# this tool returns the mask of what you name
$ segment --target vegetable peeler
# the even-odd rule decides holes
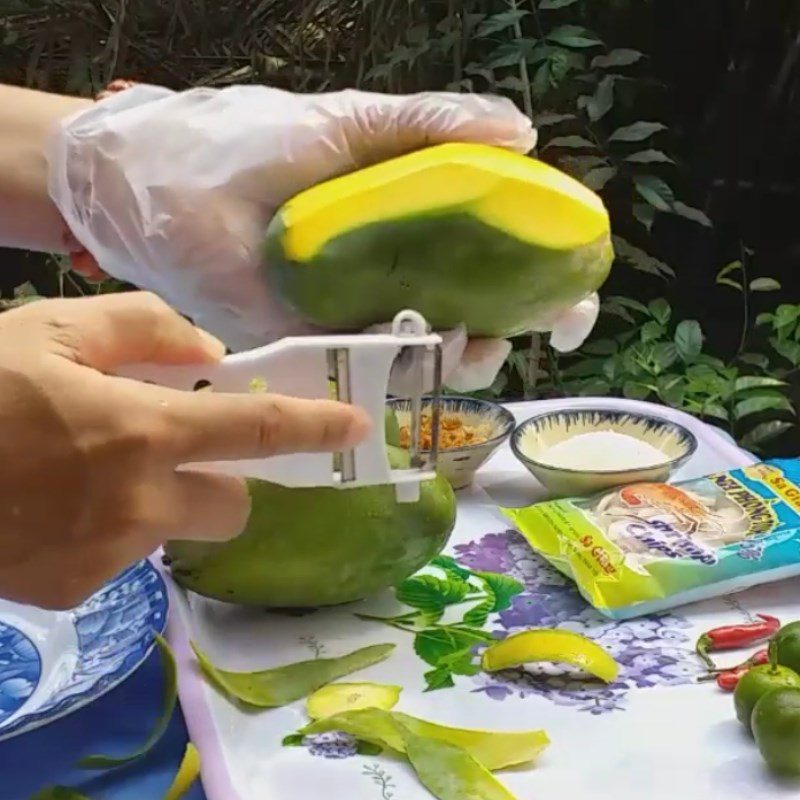
[[[425,319],[416,311],[406,310],[395,315],[390,333],[288,337],[263,347],[226,356],[218,364],[169,366],[150,364],[129,364],[116,372],[120,376],[188,391],[254,392],[262,391],[308,399],[329,399],[334,398],[363,408],[374,423],[369,437],[353,449],[340,454],[302,453],[236,461],[211,462],[196,466],[243,477],[260,479],[288,487],[328,486],[342,489],[393,483],[398,502],[415,502],[419,497],[419,483],[434,478],[438,454],[441,378],[441,336],[431,332]],[[412,372],[410,468],[392,470],[386,452],[385,415],[387,391],[392,365],[398,359],[406,360]],[[422,395],[431,368],[433,389],[431,394],[432,450],[423,452],[420,446]]]

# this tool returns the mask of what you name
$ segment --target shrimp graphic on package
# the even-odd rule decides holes
[[[648,614],[800,574],[800,459],[777,459],[679,484],[643,483],[628,485],[587,499],[574,498],[540,503],[524,508],[503,510],[534,550],[575,582],[584,596],[598,611],[611,618],[622,619]]]

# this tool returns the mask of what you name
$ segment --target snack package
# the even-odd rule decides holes
[[[800,575],[800,459],[775,459],[677,484],[653,483],[632,484],[586,499],[571,499],[543,502],[524,508],[502,509],[536,552],[576,583],[584,597],[601,613],[613,619],[626,619],[741,590],[760,584]]]

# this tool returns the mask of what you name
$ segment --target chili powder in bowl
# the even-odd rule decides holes
[[[439,450],[437,469],[448,481],[454,489],[461,489],[472,484],[476,472],[503,443],[510,437],[515,425],[513,414],[501,405],[490,401],[460,396],[445,396],[440,398]],[[387,408],[395,414],[400,431],[400,446],[407,449],[411,440],[411,402],[405,399],[392,399],[387,402]],[[432,445],[432,430],[431,397],[425,397],[422,401],[422,413],[420,437],[421,451],[429,452]]]

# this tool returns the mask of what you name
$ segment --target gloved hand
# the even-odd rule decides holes
[[[537,138],[529,120],[504,98],[440,93],[394,96],[353,91],[302,95],[259,86],[237,86],[219,90],[203,88],[178,93],[159,87],[138,84],[62,121],[54,136],[50,153],[49,193],[73,235],[107,274],[156,293],[235,351],[259,346],[284,336],[321,332],[286,308],[278,297],[270,296],[262,278],[260,243],[270,218],[285,201],[302,190],[327,179],[424,146],[451,141],[483,142],[525,153],[533,148]],[[449,387],[464,391],[488,387],[503,364],[511,345],[501,340],[468,341],[463,330],[444,332],[444,378]],[[556,347],[559,340],[582,343],[594,323],[585,313],[565,309],[565,319],[531,320],[532,330],[553,330]],[[392,382],[403,381],[397,371]]]

